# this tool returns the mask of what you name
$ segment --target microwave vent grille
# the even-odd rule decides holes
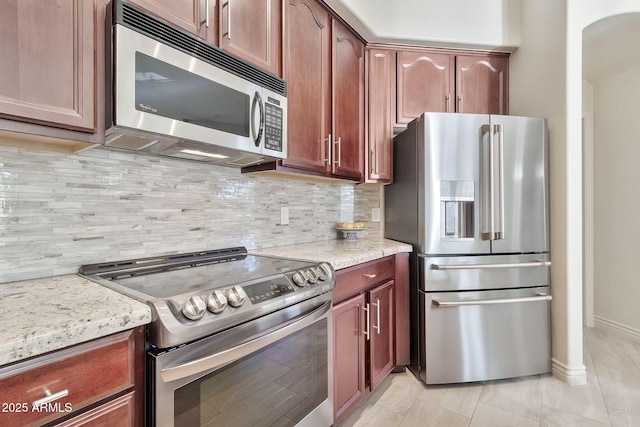
[[[193,36],[149,15],[134,7],[121,1],[114,1],[116,22],[135,30],[184,52],[197,57],[213,65],[258,84],[284,96],[287,90],[285,81],[276,76],[261,70]]]

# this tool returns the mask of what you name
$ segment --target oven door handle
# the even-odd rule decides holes
[[[313,324],[324,316],[329,310],[331,306],[331,301],[328,301],[318,308],[305,315],[295,322],[262,336],[232,348],[224,350],[215,354],[181,364],[176,366],[171,366],[160,370],[160,376],[164,382],[169,382],[179,380],[193,375],[215,370],[244,357],[282,339]]]

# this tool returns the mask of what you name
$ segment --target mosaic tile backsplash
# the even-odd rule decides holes
[[[315,183],[253,175],[242,175],[239,170],[176,159],[153,157],[111,150],[101,147],[70,155],[0,146],[0,283],[77,272],[79,265],[99,262],[242,245],[252,249],[339,238],[335,228],[337,222],[358,220],[366,223],[366,235],[380,235],[380,223],[371,223],[371,208],[380,207],[380,187]],[[282,206],[289,207],[290,225],[280,225],[280,212]]]

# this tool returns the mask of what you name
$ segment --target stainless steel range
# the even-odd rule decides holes
[[[81,266],[80,273],[103,285],[149,304],[153,313],[153,320],[147,329],[147,352],[148,424],[165,426],[216,425],[268,425],[279,423],[306,425],[331,425],[333,416],[331,393],[331,292],[335,284],[335,273],[331,265],[248,254],[244,246],[223,249]]]

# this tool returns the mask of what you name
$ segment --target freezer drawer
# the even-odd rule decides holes
[[[419,257],[421,275],[419,283],[419,288],[424,291],[444,291],[481,290],[546,286],[550,285],[550,263],[548,254],[530,254],[526,255],[500,255],[445,257]]]
[[[550,302],[549,287],[493,291],[433,293],[420,292],[420,314],[422,341],[420,352],[420,377],[428,384],[471,382],[530,375],[549,372],[551,367],[550,340]]]

